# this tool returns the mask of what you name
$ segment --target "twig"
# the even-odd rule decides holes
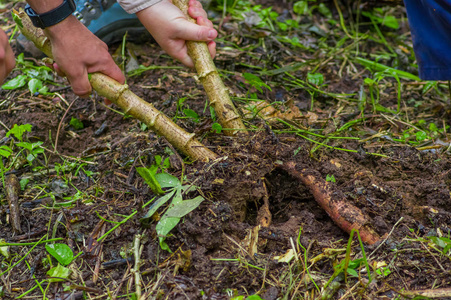
[[[0,125],[1,125],[8,131],[10,131],[10,127],[9,129],[0,119]]]
[[[376,253],[379,248],[384,244],[391,235],[396,227],[397,227],[400,222],[402,222],[403,218],[402,216],[394,225],[391,230],[381,243],[374,249],[368,257],[368,260],[370,260],[371,256]]]
[[[61,129],[62,124],[67,114],[75,102],[78,98],[78,96],[76,99],[72,101],[66,110],[62,118],[61,119],[59,124],[58,127],[55,140],[54,151],[56,153],[58,153],[57,149],[58,143],[59,134]]]
[[[141,277],[139,271],[140,265],[141,263],[140,258],[142,250],[142,247],[140,247],[140,241],[142,237],[142,235],[140,234],[136,234],[134,240],[134,248],[135,264],[133,270],[132,268],[132,273],[134,273],[135,280],[136,298],[139,300],[141,299],[142,291],[142,284]]]

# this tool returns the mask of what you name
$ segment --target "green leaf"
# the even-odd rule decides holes
[[[302,15],[307,13],[308,11],[308,2],[305,0],[303,1],[296,1],[298,2],[294,3],[293,8],[294,13],[299,14],[297,15]]]
[[[163,215],[163,217],[158,223],[156,226],[156,230],[157,234],[161,237],[166,237],[169,232],[179,223],[180,219],[181,218],[175,217],[164,217]]]
[[[398,21],[395,16],[391,15],[386,15],[382,21],[382,24],[390,28],[395,29],[399,29],[399,25]]]
[[[72,117],[70,123],[69,123],[74,129],[79,130],[84,128],[84,124],[79,120],[76,118]]]
[[[156,226],[156,231],[159,236],[160,243],[160,247],[164,250],[171,251],[167,245],[164,240],[168,233],[179,223],[181,218],[199,206],[199,205],[204,199],[203,197],[199,196],[191,200],[182,201],[174,205],[168,209]]]
[[[172,190],[171,192],[161,197],[153,204],[151,206],[149,210],[144,217],[139,220],[140,222],[143,226],[147,226],[150,224],[151,218],[160,207],[168,201],[175,195],[176,191],[177,190]]]
[[[327,18],[332,18],[332,14],[328,7],[323,3],[320,3],[318,7],[318,11]]]
[[[20,125],[14,124],[13,128],[5,134],[8,137],[12,134],[20,141],[24,140],[23,139],[23,134],[26,132],[31,132],[32,126],[33,125],[28,124]]]
[[[2,88],[7,90],[11,90],[20,88],[26,85],[27,81],[27,76],[22,74],[8,81],[2,85]]]
[[[417,133],[416,131],[416,140],[418,141],[422,141],[426,139],[427,139],[427,135],[426,133],[422,131],[418,131]]]
[[[65,244],[61,244],[55,243],[57,244],[46,244],[45,247],[48,252],[62,265],[65,266],[72,262],[74,256],[71,248]]]
[[[277,23],[277,24],[282,31],[286,31],[288,29],[288,25],[286,23],[278,22]]]
[[[136,169],[141,176],[152,190],[155,194],[160,194],[158,195],[164,194],[164,192],[161,187],[159,183],[156,179],[154,173],[149,170],[149,169],[142,167],[137,167]]]
[[[253,74],[244,72],[246,73],[243,73],[243,76],[250,85],[256,88],[259,92],[263,92],[262,88],[260,87],[264,87],[266,88],[270,91],[272,91],[271,87],[269,86],[265,83],[257,76]]]
[[[214,123],[212,124],[212,128],[217,134],[221,133],[223,128],[222,127],[219,123]]]
[[[199,116],[194,110],[190,109],[183,109],[183,113],[189,118],[193,119],[193,121],[197,123],[198,121],[199,123]]]
[[[263,300],[259,295],[256,294],[254,295],[249,296],[245,299],[248,300]]]
[[[12,153],[13,152],[8,146],[4,145],[2,146],[0,146],[0,156],[2,156],[6,158],[8,158]]]
[[[38,93],[40,92],[38,91],[44,87],[42,81],[38,79],[34,78],[30,80],[29,79],[28,86],[29,90],[32,95],[36,95],[34,94]]]
[[[26,185],[29,183],[30,179],[26,178],[22,178],[20,181],[20,186],[22,191],[25,190]]]
[[[49,270],[46,274],[51,277],[59,277],[57,278],[51,278],[50,277],[49,282],[57,282],[64,281],[64,279],[67,279],[71,273],[71,270],[58,264],[59,265]]]
[[[200,205],[203,200],[204,202],[204,198],[200,196],[197,196],[196,198],[189,200],[185,200],[179,203],[168,209],[163,218],[166,217],[176,217],[181,218],[195,209]]]
[[[311,84],[315,85],[316,86],[321,86],[324,82],[324,77],[322,74],[318,73],[308,73],[307,76],[307,81]]]
[[[358,277],[358,275],[357,271],[351,268],[348,268],[347,271],[347,273],[353,276]]]
[[[164,173],[159,173],[155,175],[155,178],[162,188],[177,188],[181,187],[181,183],[179,179],[176,177],[170,174],[163,172]]]
[[[5,246],[6,243],[4,239],[0,239],[0,254],[4,256],[7,260],[8,259],[10,255],[9,246]]]

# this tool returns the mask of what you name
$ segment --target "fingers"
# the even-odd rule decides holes
[[[88,74],[84,69],[82,72],[72,73],[67,75],[67,78],[71,85],[74,93],[79,96],[85,98],[89,97],[92,91],[92,88],[88,78]]]
[[[180,55],[175,54],[174,57],[186,66],[190,68],[194,68],[194,63],[190,56],[188,55],[187,50],[183,51],[179,51]]]
[[[188,13],[192,18],[197,19],[198,17],[202,17],[206,19],[207,19],[207,14],[205,10],[203,9],[201,4],[197,1],[195,1],[194,4],[189,6],[188,9]]]
[[[205,26],[201,26],[192,23],[184,19],[184,22],[180,24],[179,30],[176,34],[176,38],[187,40],[198,41],[211,41],[217,37],[217,31],[211,28]]]
[[[11,48],[8,43],[8,39],[6,35],[3,30],[0,29],[0,70],[1,68],[0,75],[0,84],[5,79],[7,75],[11,72],[15,65],[15,61],[14,54]]]
[[[207,44],[210,54],[213,60],[214,56],[215,58],[216,52],[216,43],[213,41],[212,41]]]

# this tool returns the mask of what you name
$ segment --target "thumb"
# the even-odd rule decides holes
[[[212,28],[204,26],[200,26],[189,21],[185,19],[183,22],[180,22],[179,27],[180,28],[177,35],[177,38],[185,40],[198,41],[211,41],[216,38],[218,34],[216,30]]]

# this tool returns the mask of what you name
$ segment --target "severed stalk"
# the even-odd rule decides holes
[[[194,64],[200,80],[203,85],[210,102],[210,106],[212,106],[218,118],[219,122],[224,128],[235,129],[223,131],[228,135],[234,135],[237,133],[242,133],[247,132],[242,120],[230,98],[229,93],[222,81],[211,57],[206,43],[204,42],[187,41],[188,54],[194,62]],[[173,4],[177,6],[187,17],[190,22],[197,23],[194,19],[189,16],[188,11],[188,0],[172,0]]]
[[[206,161],[216,159],[218,156],[194,138],[195,134],[186,132],[169,118],[161,112],[155,108],[152,104],[145,101],[130,91],[127,85],[122,85],[108,76],[100,73],[93,73],[88,77],[93,88],[99,95],[107,98],[121,108],[127,114],[132,116],[145,123],[151,130],[164,137],[177,149],[194,160]],[[52,54],[50,42],[41,29],[33,26],[25,11],[13,11],[14,19],[22,33],[26,37],[31,41],[43,52],[51,58]]]

